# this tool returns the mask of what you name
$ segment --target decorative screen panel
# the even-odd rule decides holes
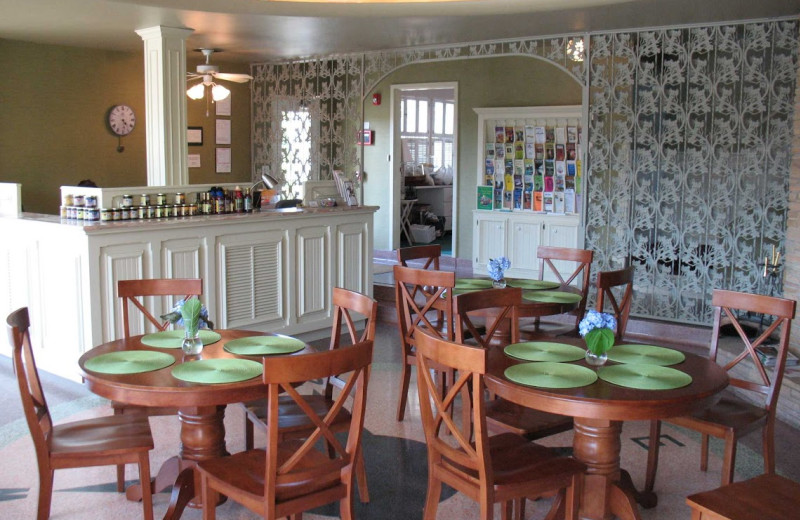
[[[590,138],[586,246],[595,250],[594,273],[631,264],[636,266],[634,314],[686,322],[709,323],[711,291],[716,288],[765,293],[764,260],[785,236],[798,39],[798,21],[668,29],[591,36],[590,48]]]

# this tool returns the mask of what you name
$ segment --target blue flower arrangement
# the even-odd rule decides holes
[[[499,281],[504,279],[504,273],[511,265],[510,260],[504,256],[494,259],[490,259],[487,266],[488,270],[488,274],[493,281]]]
[[[211,328],[208,318],[208,311],[205,306],[201,304],[197,298],[192,297],[187,300],[191,303],[187,306],[186,305],[187,302],[183,299],[176,301],[171,311],[166,314],[161,316],[161,318],[173,324],[180,326],[184,326],[184,314],[188,314],[190,321],[196,319],[196,327],[191,328]],[[192,322],[190,325],[194,325]],[[188,308],[184,309],[185,306]]]
[[[612,348],[615,340],[614,330],[617,325],[615,317],[611,314],[599,312],[595,310],[589,310],[579,324],[579,334],[585,339],[588,350],[597,355],[603,354]]]

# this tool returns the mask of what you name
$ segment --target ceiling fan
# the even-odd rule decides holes
[[[225,73],[219,72],[219,66],[210,64],[210,58],[213,53],[218,51],[218,49],[207,49],[195,49],[205,55],[205,63],[197,65],[196,72],[187,72],[188,83],[199,79],[201,82],[194,85],[187,90],[187,95],[193,99],[202,99],[205,93],[206,87],[211,87],[211,94],[214,101],[220,101],[227,98],[231,92],[225,87],[214,82],[215,79],[243,83],[253,79],[251,75],[240,73]]]

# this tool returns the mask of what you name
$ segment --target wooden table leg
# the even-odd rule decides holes
[[[586,464],[587,468],[580,508],[580,518],[590,520],[609,520],[616,516],[623,520],[640,520],[638,509],[632,493],[621,484],[620,457],[621,442],[620,437],[622,422],[597,419],[575,418],[574,425],[573,455],[577,459]]]

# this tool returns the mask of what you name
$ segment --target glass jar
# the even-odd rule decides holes
[[[175,197],[174,204],[177,205],[181,205],[185,203],[185,194],[180,192],[176,192],[178,193],[175,193]]]
[[[590,350],[587,349],[585,356],[586,363],[592,366],[603,366],[607,361],[608,357],[606,351],[600,354],[596,354]]]
[[[100,220],[103,221],[110,221],[113,219],[112,210],[104,208],[100,210]]]
[[[133,198],[132,196],[128,194],[124,194],[122,197],[121,207],[124,208],[128,208],[132,206],[133,204]]]
[[[163,193],[158,193],[156,199],[156,205],[161,206],[165,205],[166,203],[166,195]]]
[[[148,194],[141,194],[139,200],[139,205],[142,206],[149,206],[150,204],[150,195]]]
[[[185,331],[184,339],[182,343],[182,350],[185,355],[197,355],[201,353],[203,348],[203,344],[199,334],[199,330],[191,330],[187,328]]]

